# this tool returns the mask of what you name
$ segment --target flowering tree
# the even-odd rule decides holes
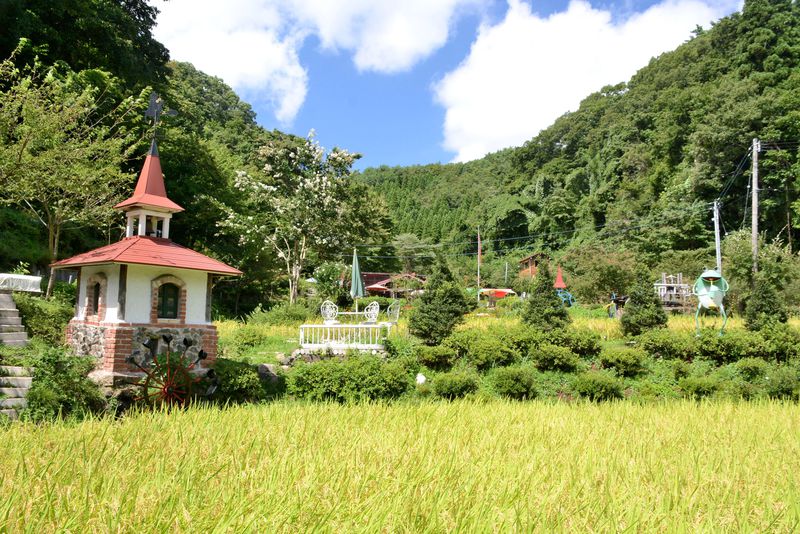
[[[359,155],[335,148],[326,155],[324,149],[316,142],[312,131],[306,139],[281,134],[259,149],[258,157],[262,165],[260,173],[238,172],[234,185],[244,198],[241,209],[226,208],[228,215],[219,225],[225,233],[238,236],[240,244],[254,247],[262,254],[272,252],[284,263],[289,285],[289,302],[295,302],[298,294],[298,282],[310,253],[323,257],[342,253],[354,243],[372,239],[386,239],[385,208],[364,186],[349,180],[352,165]]]

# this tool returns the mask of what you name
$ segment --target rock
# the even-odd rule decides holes
[[[260,364],[257,370],[260,378],[264,381],[271,383],[275,383],[281,380],[278,369],[278,365],[274,364]]]

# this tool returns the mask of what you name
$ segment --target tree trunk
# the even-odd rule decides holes
[[[60,226],[51,224],[48,229],[49,231],[49,237],[51,264],[57,260],[60,236]],[[48,300],[51,298],[55,280],[55,269],[51,265],[50,270],[50,274],[45,295],[45,299]]]
[[[290,303],[292,304],[296,303],[298,297],[299,289],[299,281],[301,270],[301,266],[298,262],[294,262],[291,267],[289,275]]]

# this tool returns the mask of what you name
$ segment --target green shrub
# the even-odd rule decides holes
[[[576,393],[593,401],[600,401],[618,399],[623,397],[623,384],[621,380],[612,374],[600,371],[590,371],[578,375],[573,384],[573,388]]]
[[[762,337],[757,333],[738,330],[731,330],[720,336],[715,332],[708,331],[703,332],[697,343],[699,357],[714,361],[718,366],[727,363],[733,363],[744,358],[766,356],[766,345]]]
[[[56,281],[53,286],[52,299],[71,307],[74,307],[77,297],[77,284],[75,283],[62,282]]]
[[[318,303],[315,301],[308,301],[304,300],[293,304],[287,303],[278,304],[267,311],[263,310],[260,305],[248,316],[247,323],[256,324],[268,324],[272,325],[285,324],[295,324],[307,321],[318,314]]]
[[[265,343],[269,337],[265,329],[257,324],[242,324],[235,330],[231,339],[225,346],[232,350],[234,354],[241,354],[251,348]]]
[[[772,282],[765,277],[761,272],[756,276],[753,290],[747,299],[745,310],[745,325],[748,330],[758,331],[777,323],[786,323],[788,319],[788,314],[782,298],[780,298],[777,291]]]
[[[497,336],[481,330],[473,329],[471,330],[462,330],[455,332],[446,339],[442,345],[455,350],[457,359],[463,359],[480,369],[486,369],[490,367],[510,364],[521,356],[509,343],[507,337]]]
[[[521,324],[519,325],[513,325],[507,328],[502,329],[497,335],[498,339],[515,352],[521,357],[527,355],[530,351],[531,347],[537,346],[544,342],[545,338],[544,334],[540,331],[534,328]]]
[[[455,362],[457,355],[456,350],[450,347],[440,345],[431,347],[422,345],[417,348],[417,360],[423,365],[431,369],[438,370],[446,370],[451,368]]]
[[[599,335],[588,330],[584,330],[573,328],[567,328],[562,330],[550,332],[548,337],[551,344],[559,345],[568,347],[572,352],[586,359],[590,359],[595,357],[601,353],[601,339]]]
[[[379,357],[368,355],[358,355],[341,360],[331,359],[310,364],[304,363],[299,364],[289,372],[287,379],[287,392],[296,397],[314,401],[331,400],[341,402],[397,398],[411,387],[411,377],[407,375],[404,368],[395,362],[385,362]]]
[[[395,332],[389,335],[384,341],[384,346],[387,353],[391,358],[411,357],[415,356],[420,343],[417,339],[411,336],[399,334]]]
[[[492,335],[486,332],[476,329],[470,329],[468,330],[459,330],[452,333],[443,341],[442,345],[449,347],[455,350],[459,358],[465,358],[471,347],[478,343],[480,339]]]
[[[37,422],[54,420],[59,417],[80,419],[87,415],[99,413],[105,409],[106,401],[98,386],[86,376],[95,368],[95,358],[73,356],[61,348],[51,348],[44,351],[36,358],[29,362],[35,369],[31,388],[27,395],[28,406],[24,413],[24,417]]]
[[[615,348],[610,348],[603,351],[600,356],[599,360],[602,367],[608,369],[613,369],[619,376],[630,377],[636,376],[644,372],[646,355],[644,351],[639,349]]]
[[[498,368],[494,370],[490,376],[492,385],[496,393],[501,396],[517,400],[532,399],[538,395],[535,387],[536,379],[536,374],[534,370],[526,366],[509,366],[511,367]]]
[[[690,375],[690,365],[686,361],[682,360],[672,360],[672,373],[675,380],[679,380],[686,377]]]
[[[680,380],[679,385],[685,396],[695,399],[711,396],[719,389],[720,385],[719,381],[716,377],[710,376],[689,376]]]
[[[74,315],[74,307],[58,300],[47,301],[40,297],[36,297],[26,293],[14,293],[13,298],[18,309],[24,325],[29,335],[40,338],[52,345],[59,346],[64,344],[66,339],[66,328],[68,323]]]
[[[735,367],[744,379],[748,381],[752,381],[763,377],[766,373],[769,367],[766,361],[760,358],[747,357],[749,358],[744,358],[735,363]]]
[[[645,278],[641,278],[631,292],[629,301],[625,305],[621,320],[622,332],[626,335],[639,335],[648,330],[667,327],[667,317],[658,298],[655,293],[651,282]]]
[[[764,341],[764,357],[774,361],[783,362],[795,359],[800,357],[800,332],[787,324],[774,322],[769,325],[765,325],[759,332]]]
[[[697,345],[694,336],[688,333],[681,333],[675,332],[665,329],[659,329],[646,332],[639,337],[639,341],[644,351],[652,357],[657,359],[691,361],[697,356]]]
[[[544,344],[537,347],[532,348],[529,355],[539,370],[546,371],[552,371],[573,372],[580,366],[580,358],[568,348],[549,344]]]
[[[474,344],[470,346],[466,353],[466,360],[480,370],[486,369],[497,366],[507,365],[513,362],[518,357],[517,353],[497,338],[489,336],[482,336],[476,340]]]
[[[250,364],[223,358],[218,358],[214,365],[214,370],[218,380],[218,386],[213,395],[214,399],[223,402],[230,402],[237,403],[258,401],[267,397],[264,385],[259,377],[256,367]]]
[[[456,325],[463,321],[463,317],[471,308],[471,301],[467,299],[462,290],[454,281],[452,274],[443,262],[438,261],[434,273],[426,283],[424,292],[419,300],[419,305],[412,311],[409,321],[409,332],[420,338],[428,345],[438,345],[452,332]]]
[[[533,282],[530,293],[528,294],[522,316],[523,322],[540,330],[545,331],[560,330],[569,325],[571,319],[561,300],[557,295],[553,287],[554,282],[547,264],[542,263]]]
[[[433,380],[432,387],[433,393],[439,397],[451,400],[462,397],[478,390],[479,380],[478,375],[470,370],[459,369],[438,375]]]
[[[797,399],[800,395],[800,379],[798,376],[798,368],[784,364],[773,366],[767,373],[764,380],[766,393],[772,398],[787,399]]]

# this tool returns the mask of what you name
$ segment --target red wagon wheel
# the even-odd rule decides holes
[[[168,347],[167,352],[161,355],[157,354],[158,338],[151,338],[141,345],[147,348],[150,356],[141,364],[132,356],[127,360],[145,374],[139,384],[142,393],[134,400],[143,401],[150,405],[183,406],[194,396],[195,385],[203,378],[192,372],[199,361],[204,360],[207,356],[204,350],[200,350],[194,360],[190,362],[185,353],[193,343],[186,337],[183,342],[184,348],[183,353],[170,351],[169,347],[173,336],[162,336]]]

